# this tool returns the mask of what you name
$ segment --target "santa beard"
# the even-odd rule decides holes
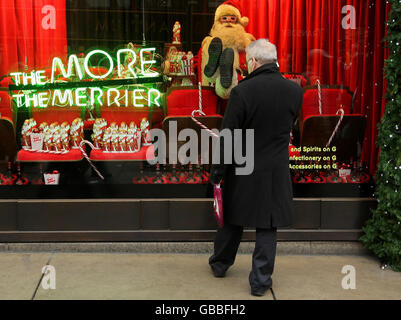
[[[224,48],[229,47],[236,48],[237,50],[242,51],[248,46],[250,41],[244,28],[241,24],[236,24],[215,22],[212,29],[210,34],[213,38],[216,37],[220,38],[222,40]]]

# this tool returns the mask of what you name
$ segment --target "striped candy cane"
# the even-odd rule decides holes
[[[198,110],[194,110],[191,115],[191,119],[198,125],[202,128],[206,130],[210,135],[216,138],[219,138],[219,135],[218,135],[205,125],[195,118],[195,115],[198,114],[201,116],[206,116],[202,109],[203,105],[202,98],[202,89],[201,82],[198,83],[199,97],[199,108]]]
[[[105,179],[95,166],[90,159],[83,148],[84,143],[85,144],[88,144],[92,149],[96,149],[92,143],[86,140],[84,140],[80,143],[79,148],[80,150],[83,156],[84,156],[91,166],[95,171],[99,177],[103,180]]]
[[[320,80],[319,79],[316,81],[318,89],[319,110],[319,114],[322,115],[323,111],[322,113],[322,93]]]
[[[330,138],[326,145],[326,147],[328,147],[330,146],[332,141],[340,126],[343,120],[345,113],[343,109],[342,108],[338,110],[336,114],[338,115],[341,114],[340,117],[340,118]]]

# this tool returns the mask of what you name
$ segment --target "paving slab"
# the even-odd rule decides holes
[[[55,253],[52,257],[50,264],[56,268],[56,290],[45,289],[40,285],[34,299],[122,299],[183,300],[221,300],[274,299],[269,290],[264,298],[252,297],[249,292],[248,276],[251,266],[251,254],[239,254],[235,264],[228,272],[226,278],[220,279],[214,278],[208,265],[209,254],[153,254]],[[401,300],[401,273],[394,272],[390,269],[381,270],[378,260],[368,256],[327,256],[297,255],[295,256],[277,256],[275,271],[273,277],[273,289],[278,300],[294,299],[307,300],[315,299],[346,300],[372,299]],[[28,254],[0,253],[0,299],[30,299],[40,279],[42,267],[46,264],[51,255],[42,253]],[[346,275],[341,272],[346,265],[355,267],[356,290],[346,290],[342,289],[342,280]]]
[[[295,299],[308,300],[376,300],[401,300],[401,273],[394,272],[390,269],[381,270],[378,260],[374,258],[361,256],[281,256],[277,257],[273,281],[273,289],[278,300],[291,300]],[[343,278],[350,275],[348,270],[346,275],[342,273],[343,267],[348,265],[355,267],[355,290],[350,289],[346,290],[342,287]]]
[[[230,300],[265,299],[272,300],[273,296],[269,290],[263,298],[257,298],[250,295],[250,288],[248,282],[248,277],[251,266],[251,255],[239,255],[234,267],[229,270],[226,278],[214,278],[208,264],[209,255],[176,254],[79,254],[56,253],[52,259],[51,264],[56,269],[56,289],[44,290],[41,285],[34,299],[117,299],[188,300]]]
[[[0,300],[26,300],[31,299],[36,288],[40,280],[42,273],[42,269],[49,260],[51,254],[40,253],[38,254],[28,254],[0,253]]]

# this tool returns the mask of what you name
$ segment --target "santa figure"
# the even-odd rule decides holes
[[[83,123],[82,119],[78,118],[77,118],[75,119],[74,119],[71,125],[70,132],[71,140],[72,144],[72,148],[75,149],[79,148],[81,141],[82,143],[83,137]]]
[[[69,151],[70,149],[70,138],[69,136],[70,126],[68,122],[63,122],[60,127],[60,132],[62,148],[65,151]]]
[[[173,28],[173,44],[180,44],[181,42],[181,26],[179,22],[177,20]]]
[[[111,141],[112,137],[111,133],[111,129],[109,127],[105,129],[103,136],[102,145],[104,153],[105,152],[110,152],[111,150]]]
[[[246,17],[242,17],[241,10],[241,6],[239,0],[229,0],[220,5],[216,10],[214,23],[209,36],[204,39],[202,43],[202,84],[206,86],[210,83],[215,84],[216,94],[224,99],[228,99],[232,88],[236,86],[239,80],[243,78],[246,74],[247,67],[245,49],[255,39],[253,35],[246,32],[245,28],[250,20]]]
[[[119,139],[120,151],[125,152],[127,151],[127,143],[128,127],[125,122],[123,122],[120,124],[119,133]]]
[[[104,128],[104,124],[103,120],[105,119],[97,118],[93,126],[93,130],[92,139],[94,143],[95,148],[97,149],[101,149],[103,138]]]
[[[127,151],[132,152],[136,151],[135,150],[134,135],[134,129],[133,131],[130,127],[127,132]]]
[[[52,140],[53,150],[57,152],[60,152],[62,149],[62,145],[60,129],[59,128],[61,127],[58,127],[58,128],[53,134]]]
[[[149,146],[152,144],[150,131],[149,128],[150,125],[148,120],[145,118],[143,118],[140,125],[141,134],[142,138],[142,142],[141,144],[145,146]]]
[[[112,128],[111,131],[111,148],[112,152],[118,152],[120,151],[119,136],[119,131],[118,127],[116,128]]]
[[[52,139],[53,135],[49,127],[47,127],[44,132],[44,150],[47,151],[51,151],[52,149]]]
[[[31,119],[26,119],[22,127],[21,136],[21,140],[23,149],[30,149],[31,147],[31,137],[30,137],[32,132],[31,121]]]

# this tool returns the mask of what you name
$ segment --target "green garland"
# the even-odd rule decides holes
[[[378,144],[381,150],[376,183],[376,196],[378,200],[378,206],[371,218],[363,229],[365,234],[360,239],[365,247],[371,251],[380,259],[383,264],[387,264],[395,271],[401,272],[401,90],[401,0],[391,0],[392,6],[388,22],[388,35],[386,39],[390,54],[385,67],[385,72],[388,85],[386,98],[387,102],[384,117],[379,125]]]

